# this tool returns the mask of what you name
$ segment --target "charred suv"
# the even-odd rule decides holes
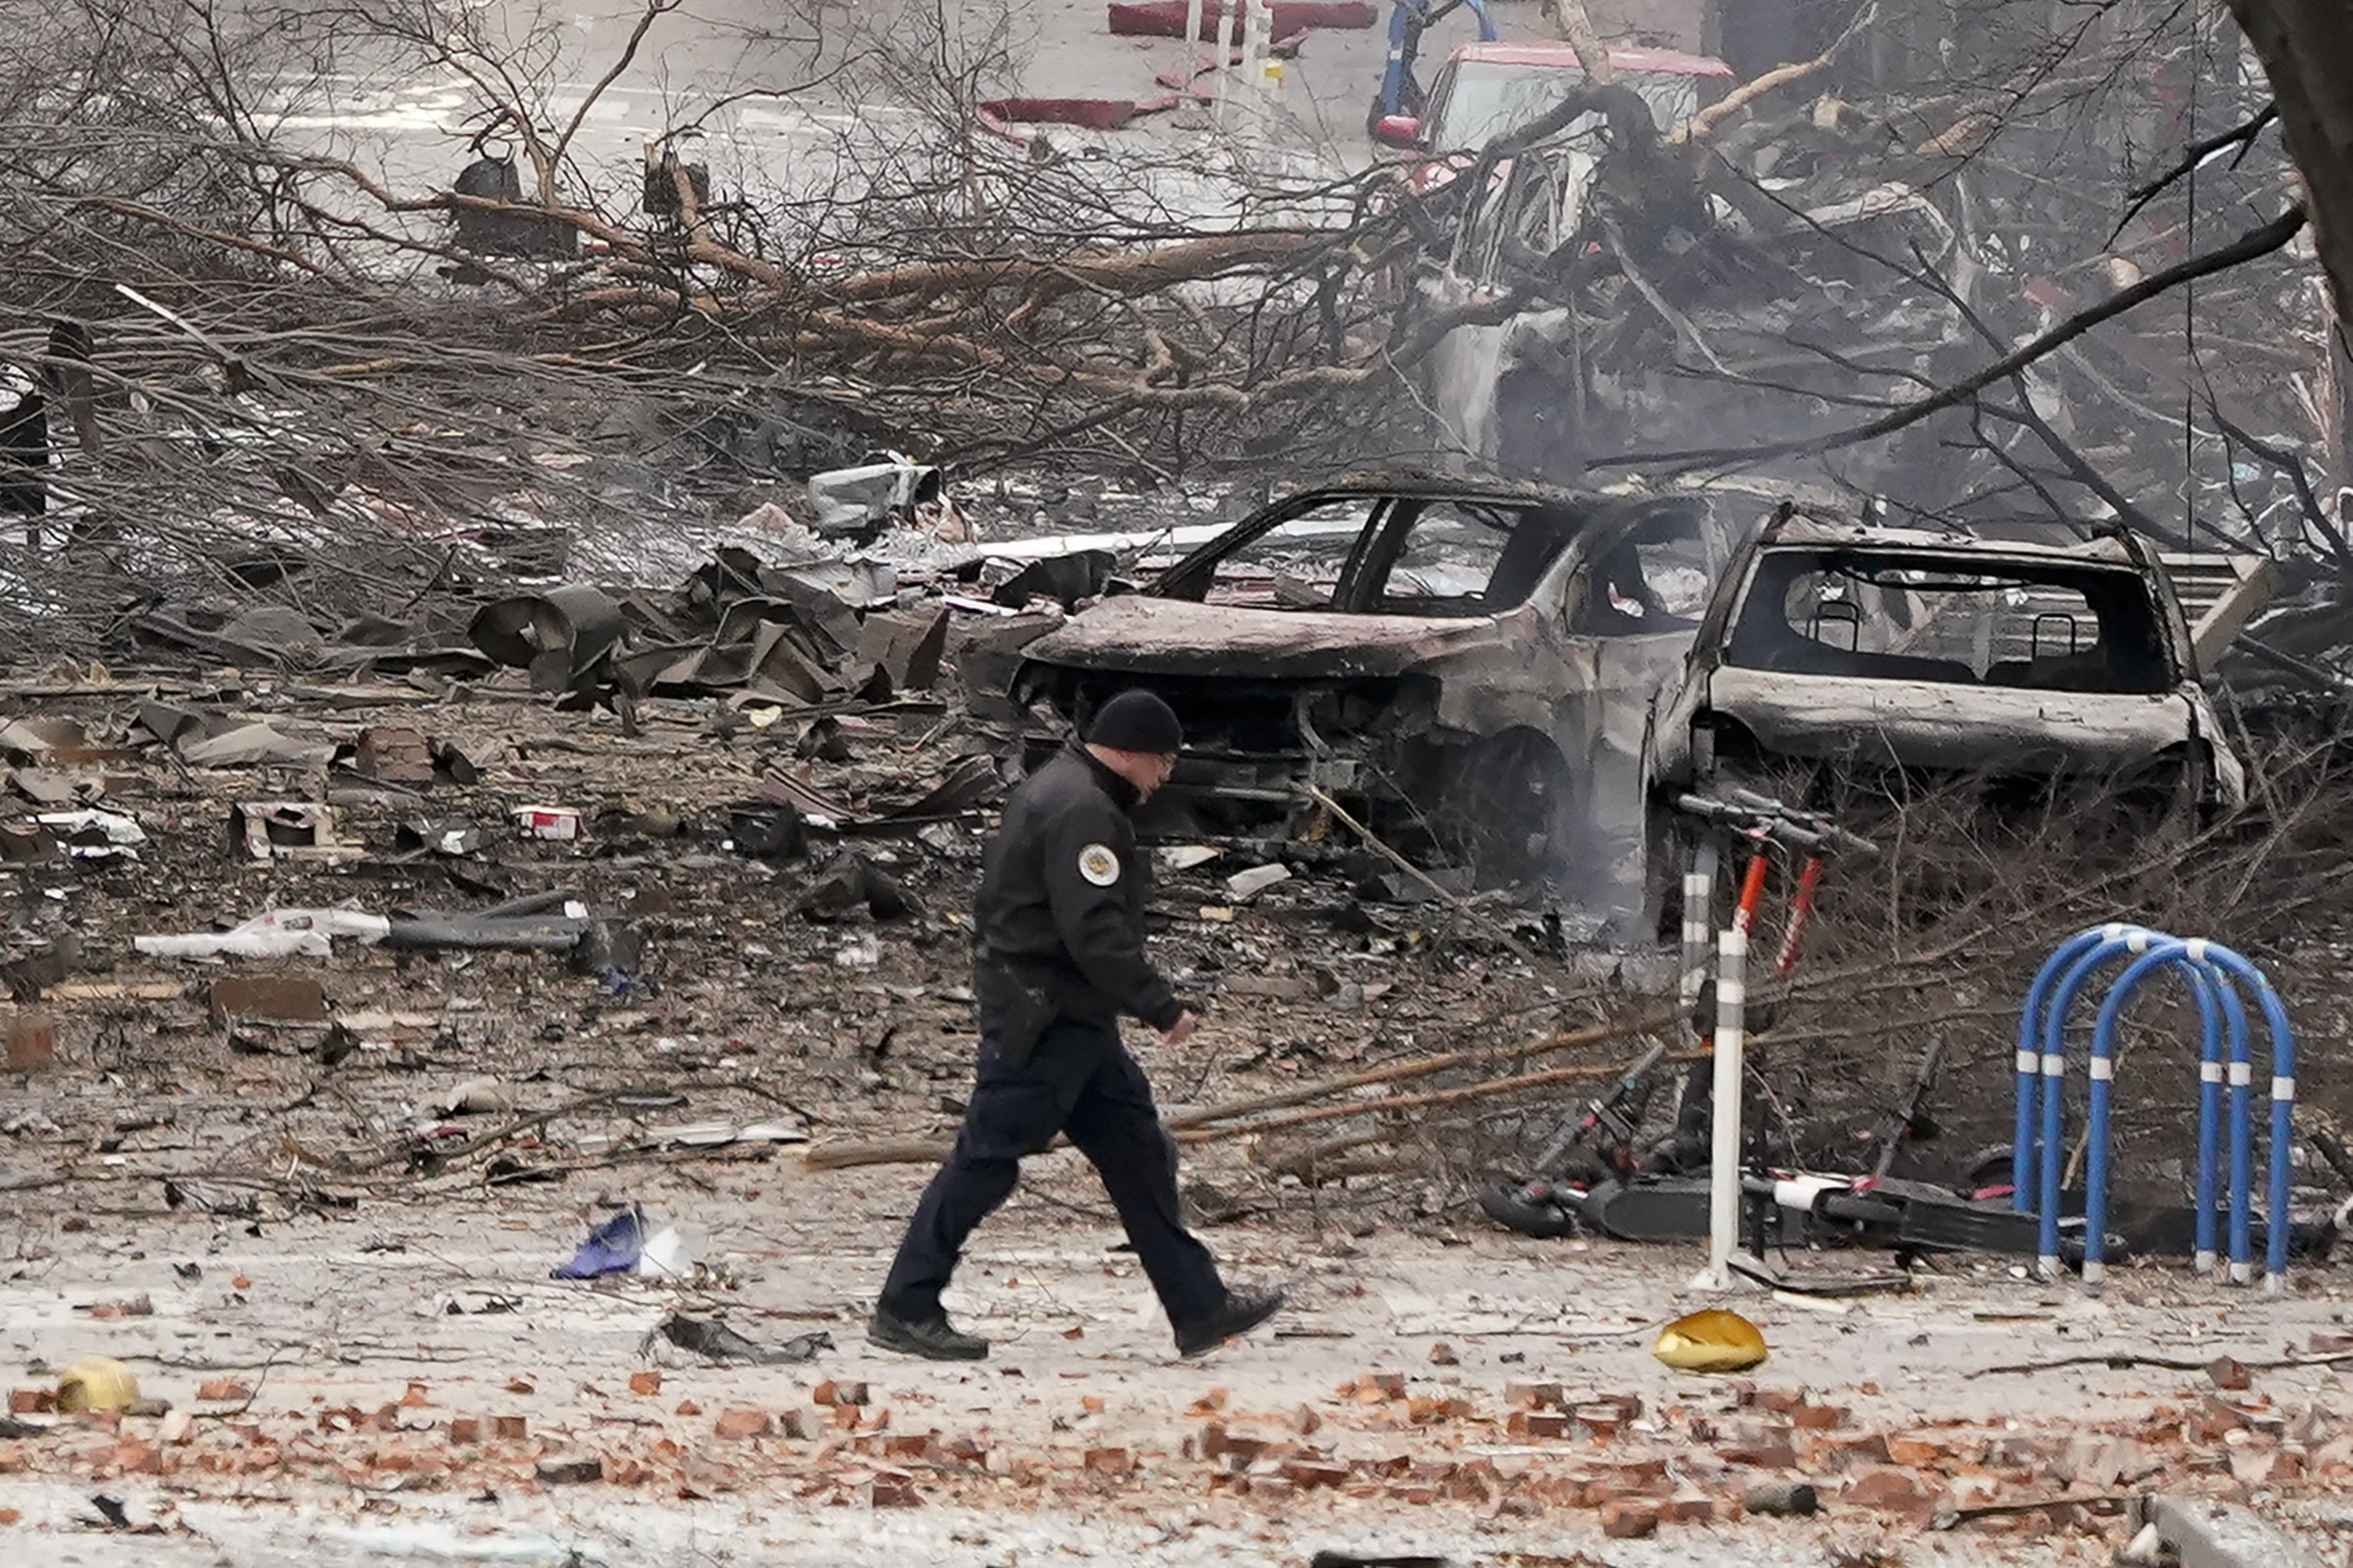
[[[1187,749],[1145,828],[1162,833],[1295,833],[1321,814],[1305,785],[1364,812],[1392,843],[1457,852],[1492,883],[1541,875],[1558,887],[1574,864],[1590,864],[1597,820],[1614,814],[1630,837],[1639,831],[1639,754],[1649,698],[1683,658],[1709,585],[1730,555],[1729,538],[1702,499],[1605,497],[1533,486],[1381,479],[1340,481],[1295,494],[1245,520],[1175,563],[1137,594],[1106,599],[1027,647],[1014,697],[1042,719],[1076,722],[1115,690],[1145,685],[1171,701],[1186,726]]]
[[[1809,773],[1818,788],[1835,779],[1899,784],[1963,777],[2042,799],[2058,781],[2081,783],[2113,799],[2126,794],[2164,805],[2229,806],[2243,800],[2246,776],[2200,682],[2190,638],[2172,585],[2154,550],[2121,529],[2080,542],[2031,543],[1783,516],[1750,541],[1716,588],[1679,682],[1661,695],[1645,763],[1656,821],[1666,800],[1730,773]]]

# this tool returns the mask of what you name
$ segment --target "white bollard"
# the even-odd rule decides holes
[[[1213,65],[1216,85],[1215,98],[1217,124],[1222,129],[1227,124],[1229,107],[1235,94],[1234,73],[1231,63],[1240,40],[1244,0],[1221,0],[1220,20],[1216,29],[1219,36]]]
[[[1715,1289],[1731,1288],[1730,1260],[1738,1247],[1741,1193],[1742,1120],[1745,1038],[1745,976],[1747,932],[1734,927],[1719,933],[1716,985],[1717,1015],[1713,1044],[1712,1134],[1709,1206],[1710,1234],[1707,1279]]]

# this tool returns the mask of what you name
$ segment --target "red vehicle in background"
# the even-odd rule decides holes
[[[1588,81],[1582,63],[1566,42],[1488,42],[1461,45],[1452,52],[1432,82],[1422,114],[1388,113],[1374,122],[1372,137],[1386,145],[1426,151],[1435,155],[1414,167],[1411,179],[1417,192],[1442,186],[1493,139],[1532,123],[1559,106]],[[1733,81],[1733,69],[1721,59],[1669,49],[1612,46],[1607,52],[1614,76],[1645,100],[1662,132],[1696,113],[1709,87],[1719,91]]]

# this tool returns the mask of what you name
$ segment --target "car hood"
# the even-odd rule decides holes
[[[1261,609],[1127,595],[1103,601],[1024,649],[1027,659],[1064,667],[1150,674],[1292,679],[1379,677],[1406,673],[1438,657],[1506,640],[1514,617],[1486,616],[1460,619]]]

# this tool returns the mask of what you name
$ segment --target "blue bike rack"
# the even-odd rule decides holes
[[[2087,929],[2060,942],[2038,971],[2026,994],[2017,1045],[2012,1176],[2014,1211],[2037,1215],[2039,1266],[2047,1278],[2060,1269],[2060,1209],[2063,1181],[2063,1104],[2066,1067],[2065,1027],[2074,1002],[2102,968],[2128,960],[2104,995],[2093,1026],[2088,1063],[2084,1279],[2095,1288],[2104,1280],[2116,1029],[2136,991],[2159,973],[2172,971],[2186,981],[2200,1018],[2200,1071],[2195,1223],[2196,1268],[2205,1273],[2217,1265],[2217,1206],[2228,1199],[2231,1282],[2248,1283],[2253,1276],[2253,1116],[2250,996],[2272,1037],[2272,1071],[2265,1265],[2267,1289],[2280,1289],[2287,1262],[2295,1049],[2284,1006],[2260,968],[2225,946],[2118,922]],[[2228,1101],[2228,1179],[2223,1174],[2222,1122]]]

